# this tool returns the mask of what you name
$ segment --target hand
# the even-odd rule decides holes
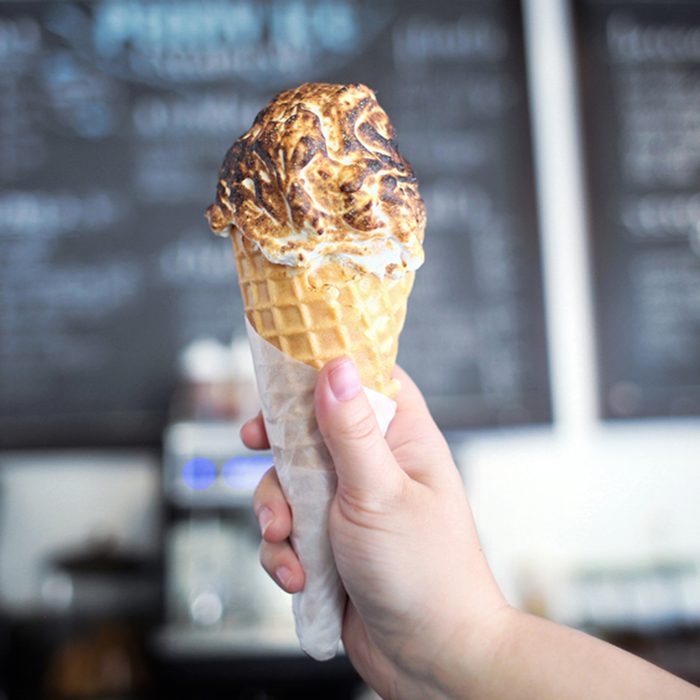
[[[482,553],[462,482],[445,441],[431,417],[419,390],[406,374],[397,368],[396,377],[401,382],[397,413],[384,440],[378,428],[351,361],[344,359],[332,361],[320,372],[315,393],[316,417],[338,473],[337,495],[331,507],[329,525],[335,560],[349,596],[343,627],[343,640],[348,656],[363,678],[384,697],[425,698],[438,695],[449,683],[453,666],[464,672],[463,658],[476,658],[487,646],[485,636],[493,620],[507,607]],[[291,514],[273,469],[261,481],[253,501],[263,534],[261,564],[286,591],[294,593],[304,587],[304,573],[288,540],[292,526]],[[251,448],[269,447],[261,416],[244,425],[242,439]]]

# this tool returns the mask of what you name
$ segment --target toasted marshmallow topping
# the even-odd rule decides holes
[[[235,229],[255,243],[270,262],[302,268],[313,268],[326,262],[338,262],[358,270],[395,278],[422,265],[425,210],[411,166],[398,152],[393,127],[371,89],[361,84],[347,85],[308,83],[280,94],[256,116],[253,126],[228,151],[220,172],[216,200],[205,213],[213,232],[227,236]]]

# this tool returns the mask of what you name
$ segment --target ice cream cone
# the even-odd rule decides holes
[[[422,264],[425,209],[411,165],[399,154],[392,125],[366,85],[306,84],[278,94],[227,152],[220,171],[215,202],[205,212],[212,231],[232,238],[264,420],[280,483],[293,514],[292,544],[305,571],[305,588],[294,595],[293,609],[301,647],[315,659],[328,659],[335,655],[342,628],[345,592],[335,565],[328,530],[329,509],[337,487],[334,465],[316,422],[313,397],[319,369],[338,356],[350,356],[357,366],[364,390],[383,433],[396,412],[397,381],[391,378],[415,270]]]
[[[361,273],[341,264],[325,265],[317,271],[301,270],[269,262],[256,246],[237,232],[231,234],[246,317],[258,334],[287,355],[319,370],[330,360],[340,356],[348,356],[354,360],[364,385],[393,398],[398,390],[398,382],[390,377],[397,355],[399,335],[405,319],[407,301],[415,276],[409,272],[398,279],[380,278],[370,273]]]

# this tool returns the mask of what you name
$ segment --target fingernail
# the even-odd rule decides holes
[[[361,389],[361,382],[356,368],[353,362],[348,359],[334,367],[328,375],[328,381],[332,392],[336,399],[340,401],[346,401],[355,398]]]
[[[258,519],[261,532],[263,536],[274,518],[273,511],[268,507],[263,507],[258,514]]]
[[[275,576],[278,581],[285,589],[289,588],[291,581],[292,577],[292,573],[290,569],[286,567],[282,566],[275,570]]]

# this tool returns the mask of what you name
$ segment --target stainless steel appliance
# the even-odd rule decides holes
[[[158,646],[169,655],[245,654],[298,653],[289,598],[270,581],[258,563],[259,529],[252,510],[252,495],[259,480],[272,463],[271,454],[249,451],[239,438],[240,423],[225,421],[207,422],[190,421],[171,424],[164,435],[163,489],[165,506],[165,626],[157,637]]]

